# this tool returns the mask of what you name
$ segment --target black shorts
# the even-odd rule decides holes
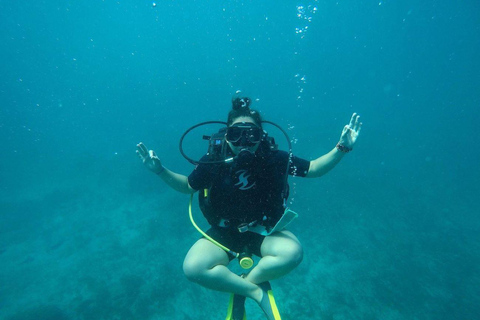
[[[265,238],[265,236],[252,232],[248,231],[243,233],[238,232],[236,229],[228,228],[216,227],[212,227],[205,233],[221,244],[229,249],[238,253],[242,253],[246,250],[254,254],[259,257],[262,257],[261,252],[261,246]],[[229,257],[231,261],[233,258],[230,254]]]

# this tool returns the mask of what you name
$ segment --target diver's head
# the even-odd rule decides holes
[[[257,150],[261,142],[264,137],[264,133],[261,125],[262,121],[261,117],[258,111],[252,110],[249,107],[251,100],[246,97],[235,97],[232,101],[232,109],[229,113],[227,123],[226,140],[229,146],[235,155],[240,155],[240,153],[245,152],[249,153],[253,155]]]
[[[247,151],[254,154],[258,148],[264,136],[263,130],[254,123],[250,117],[239,117],[227,128],[225,136],[227,142],[234,154],[237,155],[244,151]]]

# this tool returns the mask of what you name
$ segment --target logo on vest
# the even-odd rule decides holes
[[[248,171],[246,170],[240,170],[236,172],[236,176],[237,175],[239,180],[235,185],[235,186],[239,186],[239,190],[247,190],[255,186],[256,182],[254,182],[252,183],[248,181],[248,178],[252,175],[248,174],[247,175]]]

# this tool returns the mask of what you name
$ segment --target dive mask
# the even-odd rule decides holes
[[[241,146],[254,145],[258,143],[262,140],[263,136],[263,130],[259,127],[252,123],[240,122],[242,123],[237,123],[227,128],[226,133],[226,140],[235,146]]]

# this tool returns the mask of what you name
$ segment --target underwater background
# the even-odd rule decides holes
[[[107,1],[0,1],[0,319],[15,320],[40,319],[225,319],[229,294],[210,291],[188,281],[181,272],[184,255],[199,236],[188,219],[188,196],[174,192],[144,167],[134,152],[138,141],[155,150],[167,168],[186,175],[194,168],[181,156],[177,145],[183,132],[198,121],[226,120],[231,98],[238,89],[251,98],[266,120],[274,121],[287,130],[296,155],[311,160],[333,149],[352,112],[359,112],[364,125],[356,147],[332,172],[319,179],[291,178],[290,207],[301,215],[290,227],[305,246],[304,262],[287,276],[271,282],[283,319],[385,319],[476,319],[480,313],[480,228],[479,183],[480,1],[363,1],[270,1]],[[200,134],[209,134],[219,128],[206,126],[185,141],[185,152],[197,158],[208,148]],[[264,319],[260,309],[250,300],[247,304],[248,319]],[[280,132],[269,128],[282,147],[287,147]],[[197,206],[195,216],[204,228],[206,224]]]

